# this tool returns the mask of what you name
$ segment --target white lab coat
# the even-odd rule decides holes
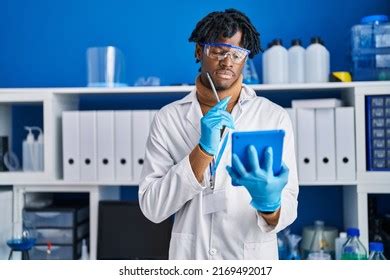
[[[182,99],[167,105],[158,112],[153,121],[146,147],[146,153],[139,191],[139,199],[141,210],[149,220],[158,223],[175,214],[169,252],[169,259],[278,259],[276,233],[292,223],[297,215],[298,182],[292,126],[287,111],[263,97],[257,97],[253,90],[244,85],[238,102],[232,112],[236,131],[245,131],[279,129],[284,129],[286,133],[284,145],[283,160],[290,170],[289,180],[282,193],[280,218],[277,226],[269,226],[250,204],[251,198],[245,187],[235,187],[231,185],[231,179],[226,170],[226,165],[231,165],[231,137],[228,142],[216,172],[215,192],[225,191],[225,199],[226,209],[210,214],[203,214],[204,196],[212,192],[209,186],[210,172],[206,170],[203,183],[199,183],[192,172],[189,160],[189,154],[200,141],[200,121],[202,113],[194,90]]]

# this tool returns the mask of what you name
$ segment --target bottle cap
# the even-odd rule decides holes
[[[274,39],[273,41],[273,45],[283,45],[282,42],[282,40],[278,38],[279,39]]]
[[[360,232],[358,228],[348,228],[347,231],[347,235],[353,237],[358,237],[360,236]]]
[[[301,40],[299,39],[293,39],[291,42],[291,46],[302,46]]]
[[[369,245],[369,251],[383,252],[384,248],[383,243],[379,242],[370,242]]]
[[[371,16],[366,16],[361,19],[361,23],[364,24],[378,24],[388,22],[389,20],[388,16],[384,15],[369,15]]]
[[[316,37],[312,37],[310,42],[312,43],[310,44],[317,44],[315,43],[319,44],[324,45],[324,41],[318,36],[314,36]]]
[[[347,237],[347,233],[345,232],[340,232],[339,237],[342,238],[346,238]]]
[[[32,128],[27,126],[25,126],[25,128],[28,132],[26,139],[26,142],[29,143],[33,143],[34,141],[34,134],[32,132]]]

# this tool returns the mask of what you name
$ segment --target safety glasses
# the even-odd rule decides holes
[[[200,43],[201,46],[203,46],[204,53],[209,57],[211,58],[219,61],[223,60],[229,55],[233,63],[238,64],[242,62],[246,59],[250,52],[249,50],[234,45],[222,43]]]

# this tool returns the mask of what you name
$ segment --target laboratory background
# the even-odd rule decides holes
[[[278,234],[279,259],[373,259],[390,258],[390,2],[386,0],[369,1],[365,0],[228,1],[123,1],[86,0],[50,1],[0,0],[0,259],[167,259],[170,234],[174,216],[158,225],[147,221],[138,207],[138,185],[149,128],[157,109],[183,97],[192,90],[199,67],[194,58],[194,45],[188,39],[197,22],[210,12],[234,8],[244,12],[258,29],[264,52],[247,61],[243,73],[245,82],[259,94],[288,109],[293,124],[300,186],[297,221]],[[345,248],[347,243],[355,249],[353,254]],[[102,158],[99,151],[109,154]]]

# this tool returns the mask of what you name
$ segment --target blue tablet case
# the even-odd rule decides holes
[[[255,146],[256,150],[257,150],[260,163],[260,166],[263,167],[263,157],[265,148],[269,146],[273,148],[273,171],[275,175],[279,174],[281,168],[283,148],[283,143],[285,134],[285,130],[264,130],[262,131],[256,131],[236,132],[232,133],[232,153],[237,154],[243,164],[248,171],[250,171],[249,165],[248,154],[248,146],[251,145]]]

